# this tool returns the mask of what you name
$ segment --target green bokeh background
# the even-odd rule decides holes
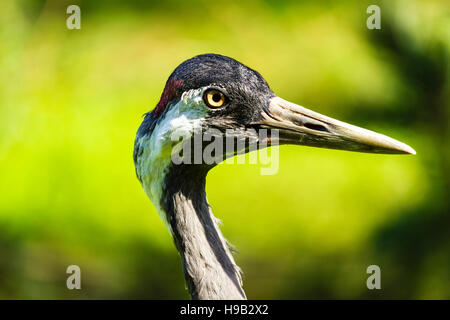
[[[179,63],[197,54],[212,52],[230,56],[261,72],[277,95],[330,116],[392,136],[416,148],[417,156],[372,155],[302,147],[280,147],[280,169],[277,175],[263,176],[258,165],[220,165],[208,175],[207,193],[214,212],[223,222],[222,231],[240,252],[235,258],[244,271],[244,287],[250,299],[333,299],[450,298],[450,248],[449,217],[450,179],[449,106],[450,6],[448,1],[201,1],[114,1],[2,0],[0,6],[0,298],[15,299],[188,298],[177,253],[169,235],[135,177],[132,152],[135,133],[144,113],[156,106],[168,75]],[[81,6],[82,30],[67,30],[65,9],[70,3]],[[73,263],[82,269],[82,291],[66,289],[66,268]],[[373,263],[381,267],[381,290],[366,289],[366,268]],[[366,29],[367,8],[371,3],[381,6],[381,30]]]

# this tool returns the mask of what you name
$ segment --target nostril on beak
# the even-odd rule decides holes
[[[329,132],[329,131],[325,126],[318,124],[309,123],[305,123],[304,126],[307,128],[318,131],[325,132]]]

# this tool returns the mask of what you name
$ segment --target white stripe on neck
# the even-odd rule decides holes
[[[157,211],[168,230],[172,233],[166,214],[160,204],[162,197],[164,179],[171,162],[171,155],[173,147],[178,143],[171,140],[171,136],[185,136],[192,135],[195,129],[200,126],[209,110],[202,100],[203,93],[206,88],[201,88],[188,91],[183,94],[180,100],[177,104],[167,106],[169,109],[158,122],[151,134],[147,134],[138,139],[137,143],[139,148],[144,151],[137,159],[136,167],[138,176],[147,195],[153,203]]]

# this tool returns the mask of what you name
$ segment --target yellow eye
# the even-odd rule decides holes
[[[210,89],[205,92],[203,98],[208,107],[213,108],[219,108],[223,106],[226,102],[226,98],[224,94],[221,92],[215,89]]]

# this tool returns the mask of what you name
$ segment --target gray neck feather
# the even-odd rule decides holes
[[[234,260],[230,249],[218,226],[219,221],[212,213],[205,194],[205,181],[207,170],[182,170],[173,166],[166,177],[165,186],[165,197],[161,203],[166,212],[172,231],[175,244],[180,254],[185,277],[188,289],[193,299],[246,299],[242,286],[242,280],[240,270]]]

